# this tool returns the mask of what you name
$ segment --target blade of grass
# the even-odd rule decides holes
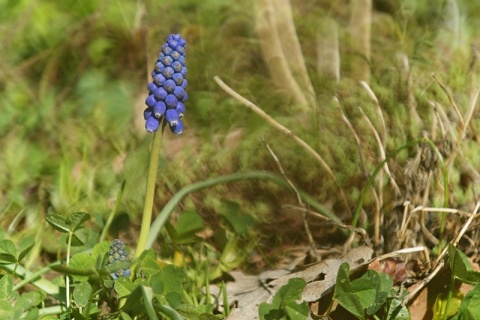
[[[264,179],[275,183],[289,190],[292,190],[290,185],[283,179],[269,172],[257,171],[253,171],[252,172],[238,173],[232,175],[222,176],[207,180],[194,183],[183,188],[174,195],[164,207],[155,219],[151,226],[150,232],[146,244],[146,249],[150,249],[155,240],[162,229],[165,223],[176,207],[184,197],[193,192],[220,184],[251,179]],[[322,214],[338,223],[342,223],[340,219],[333,213],[315,200],[303,191],[298,189],[298,191],[303,201]]]

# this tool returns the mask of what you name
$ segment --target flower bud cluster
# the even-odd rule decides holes
[[[148,84],[149,95],[145,102],[147,106],[144,112],[144,117],[146,121],[145,127],[148,132],[154,132],[158,130],[163,116],[174,134],[179,134],[183,132],[183,123],[181,119],[185,111],[185,107],[184,102],[189,98],[186,89],[188,84],[186,78],[187,71],[185,57],[185,53],[186,41],[178,34],[172,34],[167,37],[166,43],[164,44],[156,62],[155,68],[152,72],[152,77],[153,81]]]
[[[129,262],[128,253],[123,242],[119,239],[115,239],[111,245],[108,254],[108,259],[107,266],[108,266],[117,262]],[[128,277],[131,273],[130,269],[121,268],[111,274],[112,278],[116,280],[120,277]]]

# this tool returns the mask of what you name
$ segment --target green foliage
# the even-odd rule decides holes
[[[393,289],[393,281],[388,275],[371,270],[369,270],[359,278],[350,282],[350,268],[348,263],[343,263],[340,267],[337,277],[333,299],[337,301],[342,307],[359,319],[367,319],[368,316],[373,316],[378,312],[386,314],[384,319],[409,319],[410,317],[407,307],[401,305],[401,300],[398,299]]]
[[[305,279],[297,278],[292,278],[286,285],[282,286],[274,296],[271,304],[267,303],[261,303],[259,306],[259,316],[261,320],[300,320],[307,319],[309,312],[309,305],[305,302],[296,302],[301,299],[301,295],[306,285]]]
[[[433,310],[434,310],[434,319],[444,319],[456,315],[456,319],[474,319],[470,317],[479,313],[480,309],[478,305],[472,302],[472,297],[478,294],[478,285],[480,282],[480,272],[472,270],[471,264],[463,252],[451,244],[448,244],[448,260],[451,272],[452,272],[452,281],[448,292],[439,294],[436,299]],[[474,284],[475,286],[464,298],[462,293],[457,290],[453,287],[456,280],[465,283]]]

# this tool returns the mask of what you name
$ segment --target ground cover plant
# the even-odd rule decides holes
[[[0,213],[0,319],[475,319],[479,317],[478,216],[480,205],[476,187],[480,178],[478,96],[480,92],[478,53],[480,4],[472,1],[296,0],[75,1],[21,0],[0,3],[0,111]]]

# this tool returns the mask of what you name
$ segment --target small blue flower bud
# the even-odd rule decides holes
[[[171,55],[171,57],[174,61],[178,61],[179,60],[181,56],[180,53],[175,50],[171,53],[170,57]]]
[[[179,46],[176,47],[175,50],[176,51],[182,55],[182,57],[185,53],[185,49],[184,46],[179,45]]]
[[[158,101],[153,108],[153,112],[156,118],[159,118],[165,114],[166,110],[166,106],[164,102],[162,101]]]
[[[179,118],[181,118],[185,112],[185,106],[182,102],[178,102],[176,108],[178,115],[179,113]]]
[[[157,73],[161,73],[164,69],[167,66],[163,64],[165,63],[163,63],[159,61],[159,62],[156,63],[155,70]]]
[[[184,80],[183,76],[179,73],[174,73],[172,77],[173,80],[177,86],[181,86]]]
[[[185,66],[186,62],[186,60],[185,56],[180,56],[178,60],[181,64],[183,66]]]
[[[145,126],[147,132],[152,133],[158,130],[159,126],[159,119],[158,119],[152,115],[148,118],[147,118]]]
[[[157,86],[162,86],[163,82],[167,80],[166,79],[162,74],[158,74],[154,77],[154,81]]]
[[[183,77],[185,78],[187,74],[187,68],[186,67],[182,67],[181,71],[180,71]]]
[[[189,93],[185,92],[181,102],[185,102],[188,98],[188,94]]]
[[[170,129],[172,133],[177,134],[177,135],[182,133],[183,131],[183,122],[180,120],[179,119],[175,125],[170,125]]]
[[[164,44],[162,47],[162,52],[160,53],[163,53],[165,55],[170,55],[173,50],[173,49],[168,46],[168,44]]]
[[[182,86],[185,90],[188,85],[188,83],[186,79],[184,79],[181,86]]]
[[[158,88],[154,82],[150,82],[148,85],[148,90],[151,92],[153,92]]]
[[[178,102],[178,101],[177,97],[173,94],[168,94],[166,98],[165,99],[165,103],[168,108],[175,108]]]
[[[171,66],[175,72],[181,72],[183,67],[181,63],[178,61],[176,61],[172,63]]]
[[[176,98],[181,101],[182,98],[184,97],[185,93],[184,89],[180,86],[177,86],[174,90],[174,92],[173,93]]]
[[[164,78],[170,79],[172,77],[174,73],[174,69],[171,67],[166,67],[162,72],[162,74],[166,77]],[[173,64],[172,65],[173,67]]]
[[[153,93],[156,99],[159,100],[164,100],[168,94],[166,90],[162,87],[159,87],[161,88],[156,89]]]
[[[174,58],[171,56],[167,56],[163,57],[161,61],[162,61],[165,66],[169,66],[173,63],[174,59]],[[175,59],[175,60],[179,60],[177,59]]]
[[[172,93],[174,90],[176,86],[174,81],[172,80],[167,80],[163,83],[163,87],[167,92]]]
[[[168,109],[166,112],[166,119],[170,126],[176,125],[179,120],[179,116],[177,111],[175,110],[177,109]]]
[[[153,113],[151,108],[150,107],[144,110],[144,119],[146,120],[150,117],[151,117]]]
[[[167,41],[170,48],[175,49],[178,44],[178,43],[173,37],[169,37]]]
[[[152,94],[148,96],[145,102],[147,106],[152,107],[154,106],[156,102],[155,98],[153,94]]]

